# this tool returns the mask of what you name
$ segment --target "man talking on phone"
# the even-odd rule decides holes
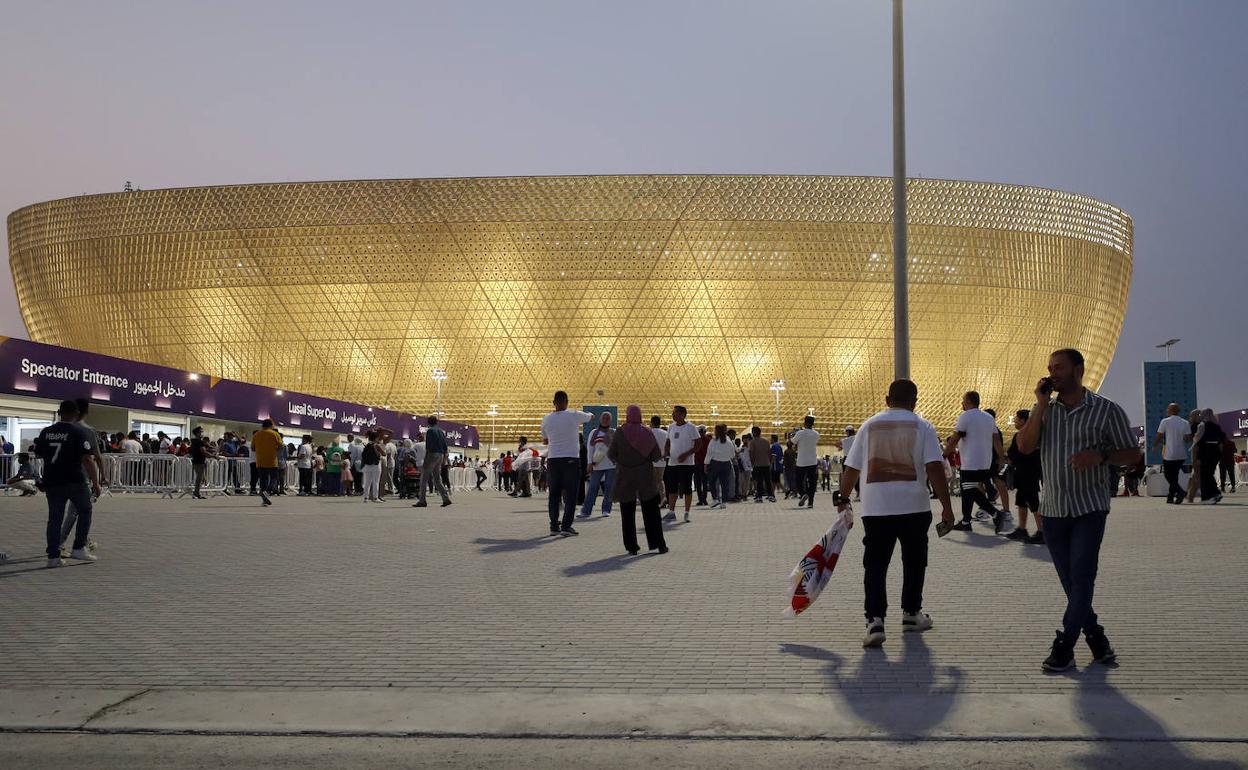
[[[863,423],[845,460],[845,468],[834,500],[839,512],[849,507],[849,495],[861,477],[862,518],[864,531],[864,580],[866,627],[863,647],[878,647],[885,641],[886,589],[887,572],[895,546],[900,543],[903,573],[902,596],[902,631],[921,632],[933,627],[930,616],[922,612],[922,598],[927,562],[928,530],[933,522],[927,483],[936,493],[941,505],[941,534],[954,524],[940,442],[932,424],[914,413],[918,391],[915,383],[901,378],[890,385],[886,400],[887,408]]]
[[[1092,606],[1100,549],[1110,507],[1109,466],[1134,466],[1141,455],[1122,407],[1084,387],[1084,357],[1077,349],[1061,349],[1050,354],[1047,377],[1038,382],[1035,392],[1037,402],[1017,439],[1018,450],[1025,454],[1039,448],[1046,491],[1040,507],[1046,542],[1068,601],[1060,630],[1041,668],[1050,672],[1066,671],[1074,665],[1074,647],[1082,631],[1095,662],[1108,663],[1117,657]]]

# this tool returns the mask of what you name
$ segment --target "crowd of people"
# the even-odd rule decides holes
[[[694,506],[723,507],[748,500],[774,502],[779,492],[810,509],[818,492],[831,490],[834,505],[852,528],[855,501],[864,527],[864,647],[880,646],[886,639],[886,575],[895,547],[899,545],[903,570],[901,630],[918,633],[934,626],[922,605],[932,499],[940,506],[939,534],[970,529],[976,515],[1013,540],[1047,545],[1068,603],[1044,669],[1059,672],[1073,665],[1075,643],[1082,633],[1096,662],[1110,662],[1117,656],[1093,608],[1093,585],[1111,497],[1138,496],[1145,460],[1121,407],[1082,386],[1084,362],[1079,350],[1063,349],[1051,354],[1048,375],[1035,386],[1036,404],[1013,414],[1014,434],[1007,447],[992,409],[982,409],[978,392],[966,391],[954,433],[940,441],[931,423],[915,414],[919,390],[909,379],[892,382],[883,410],[833,443],[841,450],[839,484],[832,483],[833,455],[817,453],[821,438],[812,415],[793,433],[764,435],[759,425],[738,433],[723,423],[703,427],[690,422],[685,406],[674,406],[667,424],[656,414],[645,424],[640,407],[630,404],[618,428],[610,412],[595,414],[568,408],[568,394],[558,390],[541,425],[541,445],[521,437],[517,448],[489,462],[457,459],[458,466],[475,470],[478,491],[493,467],[496,489],[516,498],[532,497],[534,487],[546,493],[550,536],[575,537],[574,519],[619,512],[623,544],[629,555],[640,553],[635,520],[639,508],[648,550],[669,553],[663,522],[691,521]],[[285,441],[268,419],[248,438],[230,432],[213,441],[197,427],[190,438],[93,433],[85,423],[86,400],[62,402],[58,422],[42,431],[31,451],[42,460],[42,479],[25,452],[8,484],[28,496],[42,490],[48,498],[48,567],[60,566],[65,558],[93,561],[89,538],[93,498],[101,492],[104,453],[187,455],[195,468],[196,498],[207,457],[244,458],[246,463],[230,463],[234,491],[243,491],[236,469],[249,464],[251,491],[264,499],[286,493],[282,469],[292,460],[300,476],[296,495],[359,496],[366,502],[385,501],[390,493],[425,508],[428,494],[437,491],[444,507],[451,505],[447,440],[433,415],[417,438],[399,440],[379,430],[318,446],[309,434],[297,445]],[[1179,417],[1180,405],[1172,404],[1155,434],[1172,505],[1197,498],[1216,505],[1229,483],[1234,491],[1236,451],[1210,409]],[[951,485],[961,499],[960,521],[952,513]],[[1190,467],[1193,481],[1185,489],[1179,474]],[[1010,530],[1012,496],[1019,520]]]

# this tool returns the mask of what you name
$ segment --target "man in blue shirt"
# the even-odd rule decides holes
[[[79,409],[73,400],[61,401],[58,411],[59,421],[41,431],[34,443],[35,453],[44,460],[43,477],[49,512],[46,533],[48,568],[63,566],[60,554],[61,527],[67,503],[72,502],[77,512],[77,525],[71,558],[82,561],[95,561],[97,557],[85,551],[92,518],[92,495],[100,495],[99,472],[94,459],[95,436],[78,423]]]
[[[446,457],[448,450],[448,445],[445,434],[438,426],[438,417],[430,415],[427,420],[428,427],[425,432],[425,444],[426,452],[421,475],[423,481],[420,485],[419,500],[412,507],[427,507],[426,492],[427,483],[434,485],[442,498],[442,507],[447,507],[452,503],[441,475],[441,467]]]

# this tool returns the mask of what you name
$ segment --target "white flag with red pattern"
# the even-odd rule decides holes
[[[789,577],[790,601],[784,612],[785,617],[795,617],[805,611],[818,597],[829,581],[853,523],[852,512],[847,508],[837,519],[820,540],[799,562]]]

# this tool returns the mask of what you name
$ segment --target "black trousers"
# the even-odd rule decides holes
[[[755,500],[765,497],[774,497],[772,472],[770,468],[765,466],[761,467],[757,466],[753,469],[752,473],[755,484]]]
[[[666,547],[660,516],[661,497],[657,496],[642,502],[642,517],[649,551]],[[619,506],[624,544],[627,551],[638,551],[639,547],[636,531],[635,512],[637,504],[635,498],[625,501],[620,501]]]
[[[1219,495],[1219,490],[1216,478],[1216,467],[1220,458],[1209,456],[1202,456],[1199,463],[1202,501],[1211,499]]]
[[[695,462],[694,471],[694,482],[698,505],[704,505],[707,503],[708,479],[705,470],[704,463]]]
[[[928,531],[933,517],[930,511],[881,516],[861,516],[864,532],[864,583],[865,595],[864,610],[867,619],[886,617],[888,604],[887,600],[886,579],[895,545],[900,541],[903,572],[902,611],[911,615],[921,610],[928,549]]]
[[[1182,486],[1178,483],[1179,474],[1184,463],[1184,460],[1163,460],[1163,474],[1168,483],[1167,503],[1171,503],[1177,501],[1181,501],[1185,496],[1185,491]]]
[[[986,482],[991,485],[995,485],[990,469],[982,470],[961,470],[960,475],[962,517],[963,521],[970,521],[976,504],[995,515],[998,511],[982,490],[980,486],[981,482]]]
[[[1226,463],[1224,462],[1219,465],[1220,490],[1224,491],[1229,480],[1233,492],[1236,486],[1236,473],[1234,463]]]
[[[809,466],[797,466],[796,471],[797,489],[801,495],[805,496],[812,501],[818,487],[817,474],[817,466],[813,465]]]
[[[572,525],[576,508],[577,492],[581,485],[580,472],[581,468],[579,458],[551,458],[547,460],[548,483],[548,511],[551,529],[569,529]],[[561,501],[565,510],[560,521],[559,509]]]
[[[311,495],[314,473],[313,468],[299,468],[300,491],[305,495]]]

